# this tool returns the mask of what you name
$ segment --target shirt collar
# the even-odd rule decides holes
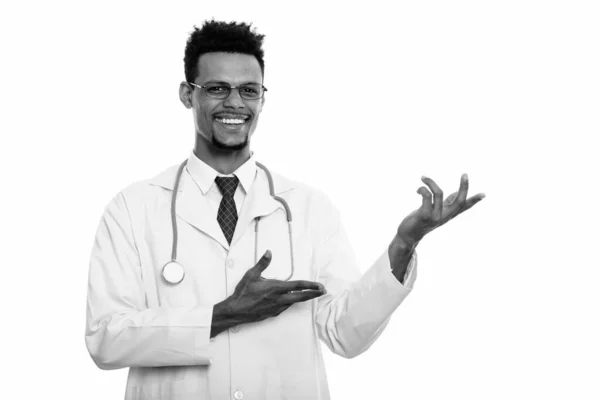
[[[249,192],[256,176],[257,168],[253,153],[251,152],[250,158],[235,171],[231,174],[227,175],[220,173],[197,157],[192,151],[187,163],[186,167],[192,177],[205,196],[209,190],[210,190],[217,176],[228,176],[230,177],[234,175],[238,177],[241,186],[246,194]]]

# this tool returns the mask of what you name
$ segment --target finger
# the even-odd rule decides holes
[[[422,214],[428,218],[430,218],[431,214],[432,206],[432,195],[428,189],[426,187],[422,186],[417,191],[417,193],[421,195],[423,197],[422,202],[421,210]]]
[[[443,192],[439,186],[430,178],[423,176],[422,180],[429,188],[433,194],[433,206],[432,215],[434,219],[441,220],[442,215],[443,197]]]
[[[278,289],[281,293],[285,293],[293,291],[312,290],[324,291],[325,289],[324,285],[318,282],[309,281],[301,280],[296,281],[278,281]]]
[[[458,215],[474,206],[476,204],[484,198],[485,198],[485,194],[481,193],[476,195],[475,195],[466,200],[464,204],[459,210],[456,215]]]
[[[272,254],[270,250],[266,250],[266,251],[259,261],[257,263],[252,269],[254,273],[260,276],[264,270],[268,267],[270,263],[272,258]]]
[[[466,173],[461,176],[461,180],[459,188],[458,197],[458,202],[456,203],[460,204],[464,203],[466,201],[469,185],[468,176]]]
[[[466,173],[461,176],[461,183],[460,181],[459,191],[453,193],[444,201],[444,205],[448,207],[446,212],[443,216],[444,220],[448,220],[458,215],[462,207],[465,203],[468,190],[468,177]]]
[[[321,296],[325,294],[323,291],[316,291],[310,290],[310,291],[287,293],[281,295],[277,301],[281,304],[290,304],[307,301]]]

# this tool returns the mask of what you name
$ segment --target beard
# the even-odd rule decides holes
[[[249,135],[247,134],[242,142],[235,144],[228,144],[224,143],[217,139],[215,135],[212,136],[212,144],[217,148],[223,150],[238,151],[243,149],[247,147],[249,143]]]

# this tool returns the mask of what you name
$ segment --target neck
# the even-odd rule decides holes
[[[250,152],[249,145],[239,150],[233,150],[217,148],[212,143],[208,143],[204,138],[197,134],[194,150],[194,155],[221,174],[230,174],[234,172],[250,158]]]

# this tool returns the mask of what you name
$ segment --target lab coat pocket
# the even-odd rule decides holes
[[[266,381],[264,397],[265,400],[280,400],[285,399],[284,395],[282,391],[283,386],[282,383],[280,373],[277,369],[271,368],[266,370]]]
[[[154,383],[132,388],[132,400],[184,400],[192,397],[186,391],[185,385],[180,382],[169,382],[167,383]]]
[[[209,397],[206,387],[199,387],[197,381],[193,380],[168,381],[164,380],[161,382],[151,382],[138,386],[133,386],[131,396],[127,399],[136,400],[189,400],[208,399]]]

